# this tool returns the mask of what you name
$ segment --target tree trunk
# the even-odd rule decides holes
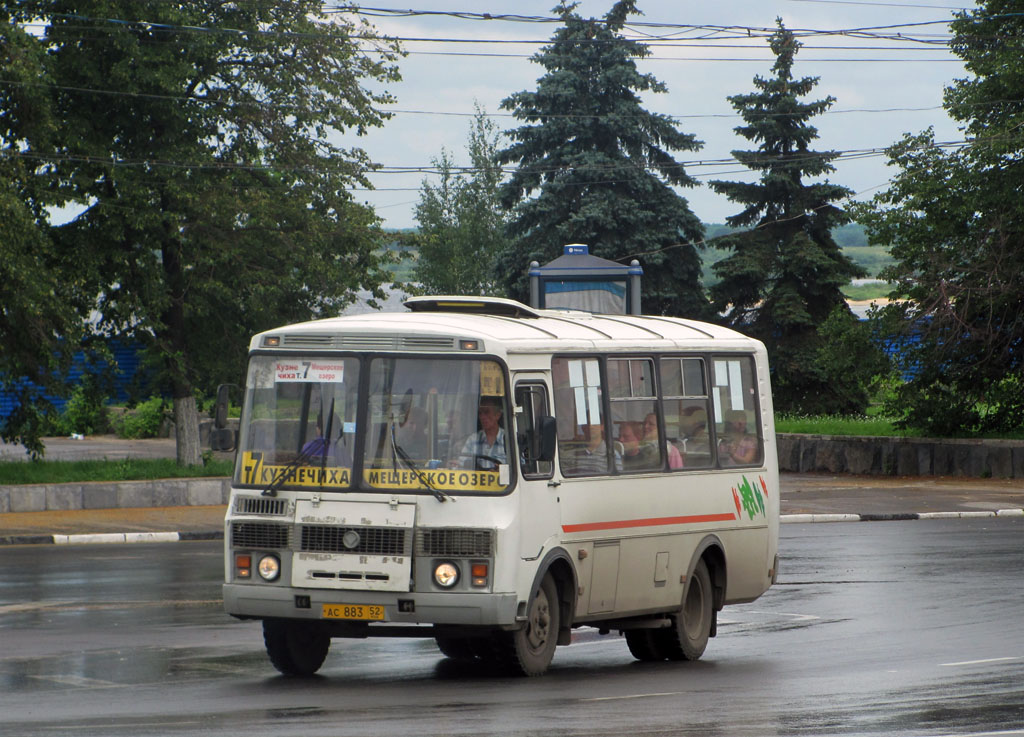
[[[179,465],[188,466],[202,464],[202,457],[199,437],[198,412],[194,395],[185,397],[175,397],[173,401],[175,428],[177,461]]]

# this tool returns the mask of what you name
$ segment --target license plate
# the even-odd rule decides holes
[[[363,605],[341,604],[322,604],[322,617],[326,619],[339,619],[362,620],[371,621],[384,619],[385,609],[383,605]]]

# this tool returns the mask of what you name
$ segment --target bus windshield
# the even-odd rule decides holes
[[[367,429],[363,463],[363,484],[372,488],[405,488],[438,490],[444,492],[500,492],[508,485],[510,440],[507,430],[508,407],[504,373],[497,362],[485,360],[427,359],[421,358],[375,358],[370,361]]]
[[[504,370],[495,360],[375,357],[365,361],[352,357],[289,357],[259,355],[252,358],[249,369],[237,472],[240,484],[276,489],[371,490],[429,491],[438,494],[503,492],[509,485],[511,447],[508,426],[509,411]],[[369,372],[367,400],[360,404],[360,369]]]
[[[240,436],[240,459],[236,471],[238,483],[275,488],[346,488],[351,485],[353,455],[358,424],[356,419],[360,365],[358,359],[335,357],[330,358],[254,356],[249,365],[243,414],[246,421]]]

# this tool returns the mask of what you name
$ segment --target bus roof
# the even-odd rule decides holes
[[[595,314],[578,311],[536,309],[512,300],[491,297],[433,296],[410,298],[405,303],[408,312],[384,312],[323,319],[280,327],[254,336],[249,349],[324,350],[444,351],[460,349],[460,341],[477,340],[484,342],[476,349],[488,352],[555,352],[567,350],[626,350],[717,349],[726,343],[741,344],[748,350],[757,342],[733,330],[712,324],[679,318],[656,316]],[[267,338],[277,338],[277,344],[267,342]]]

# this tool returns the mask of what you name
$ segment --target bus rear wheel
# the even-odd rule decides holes
[[[264,643],[269,657],[276,669],[285,675],[296,676],[310,676],[316,673],[323,664],[330,646],[330,637],[316,626],[298,622],[286,622],[274,620],[263,620]]]
[[[522,628],[510,633],[499,633],[498,650],[503,660],[517,673],[527,676],[535,676],[543,674],[551,663],[557,643],[560,624],[560,614],[557,587],[551,575],[545,575],[527,608],[527,621]]]
[[[693,661],[698,660],[705,650],[711,631],[714,619],[711,578],[706,563],[702,558],[697,564],[687,587],[682,609],[672,617],[674,627],[656,631],[662,642],[663,651],[667,659]]]
[[[661,661],[666,658],[662,642],[661,631],[652,629],[625,630],[625,637],[628,648],[633,657],[640,661],[646,662]]]

